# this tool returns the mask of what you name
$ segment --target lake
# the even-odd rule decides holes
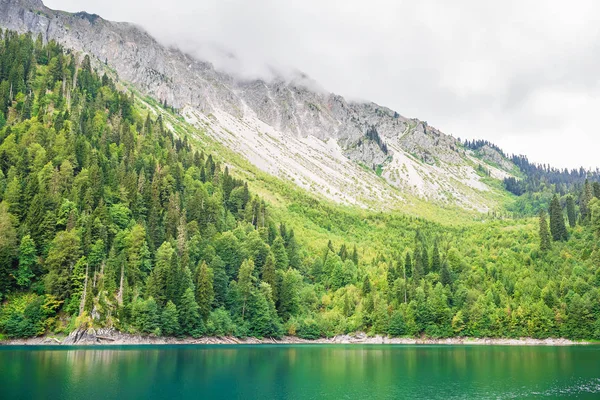
[[[246,345],[240,346],[181,345],[175,346],[25,347],[0,346],[0,399],[161,399],[172,398],[209,399],[213,398],[236,399],[396,399],[400,398],[493,399],[574,397],[579,398],[600,398],[600,346],[549,347],[500,346],[314,345]]]

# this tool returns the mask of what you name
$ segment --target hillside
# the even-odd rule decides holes
[[[365,124],[364,136],[353,137],[348,131],[326,129],[306,116],[301,119],[315,129],[313,136],[282,129],[271,132],[265,116],[253,121],[285,144],[300,151],[296,163],[326,158],[327,148],[306,155],[297,141],[313,140],[333,151],[332,173],[347,167],[335,185],[343,185],[344,194],[363,189],[370,196],[339,198],[316,187],[309,191],[296,178],[273,176],[237,144],[239,140],[254,140],[262,135],[247,135],[246,113],[234,117],[240,97],[209,94],[200,103],[181,104],[152,92],[168,83],[142,85],[133,75],[130,82],[117,66],[85,54],[87,44],[104,50],[111,42],[102,29],[119,29],[135,36],[144,34],[132,25],[111,23],[89,14],[69,14],[45,9],[39,2],[9,0],[0,2],[1,23],[22,31],[31,26],[35,36],[2,31],[0,50],[0,336],[23,337],[104,326],[125,332],[172,336],[228,335],[266,337],[288,334],[310,339],[358,331],[395,336],[556,337],[600,339],[599,201],[591,182],[564,187],[549,205],[532,207],[550,211],[537,218],[511,218],[501,206],[516,199],[505,191],[499,178],[521,173],[492,145],[469,147],[419,121],[406,119],[376,105],[341,103]],[[392,165],[398,165],[401,156],[432,174],[427,184],[438,189],[434,197],[393,184]],[[394,153],[374,171],[359,165],[349,143],[356,138],[355,147]],[[115,49],[141,46],[147,40],[155,48],[186,56],[147,39],[113,44]],[[471,209],[476,205],[495,204],[497,213],[479,214]],[[206,64],[198,63],[221,80],[226,79]],[[445,181],[454,191],[451,197],[440,186]],[[536,197],[538,188],[528,185],[529,194]],[[319,168],[317,177],[333,182]],[[402,136],[389,127],[403,125]],[[290,161],[283,155],[273,166]],[[262,84],[271,91],[278,83]],[[197,77],[189,82],[205,82]]]
[[[351,102],[340,96],[324,91],[302,74],[290,79],[276,78],[269,80],[242,81],[215,70],[211,64],[197,60],[175,49],[164,47],[140,28],[126,23],[116,23],[85,13],[70,14],[45,8],[40,1],[24,0],[2,0],[0,23],[9,29],[43,35],[44,40],[54,39],[69,48],[89,54],[100,63],[106,63],[116,72],[119,78],[132,84],[141,92],[178,109],[187,121],[203,129],[215,139],[241,155],[262,170],[337,202],[381,209],[403,208],[417,198],[444,205],[485,212],[498,208],[504,195],[480,176],[480,164],[492,177],[500,180],[515,172],[514,165],[490,148],[483,161],[453,138],[417,119],[406,118],[394,111],[376,104]]]

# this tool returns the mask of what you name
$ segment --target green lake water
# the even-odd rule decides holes
[[[471,346],[318,345],[201,346],[176,346],[58,347],[18,347],[0,346],[0,399],[213,399],[393,399],[410,398],[479,399],[564,398],[600,399],[600,346],[552,347]]]

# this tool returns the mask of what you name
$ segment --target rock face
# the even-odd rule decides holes
[[[98,16],[82,12],[73,14],[49,9],[38,0],[0,0],[0,27],[42,35],[45,40],[54,39],[68,48],[88,54],[114,68],[120,79],[132,83],[140,91],[179,109],[188,121],[202,127],[207,133],[247,158],[261,169],[293,181],[300,186],[341,202],[368,205],[402,204],[407,194],[484,211],[490,206],[485,193],[489,188],[479,180],[474,168],[478,161],[466,155],[463,147],[453,138],[417,120],[405,118],[391,110],[373,103],[349,102],[342,97],[319,89],[306,77],[300,74],[292,79],[240,81],[231,76],[215,70],[211,64],[193,58],[176,49],[163,46],[142,29],[132,24],[107,21]],[[381,144],[367,137],[371,128],[377,131]],[[381,180],[369,169],[378,169],[385,180]],[[496,166],[509,170],[510,165],[495,161]]]

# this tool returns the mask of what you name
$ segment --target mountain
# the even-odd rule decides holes
[[[194,58],[174,48],[163,46],[141,28],[132,24],[107,21],[98,16],[82,12],[72,14],[47,8],[38,0],[0,0],[0,25],[13,30],[43,35],[44,40],[55,40],[68,48],[93,56],[96,66],[105,63],[117,73],[119,79],[131,83],[141,92],[177,108],[187,121],[201,128],[218,141],[237,152],[264,171],[289,180],[313,193],[327,197],[338,202],[382,209],[399,208],[416,197],[442,204],[485,212],[498,206],[498,190],[483,178],[487,175],[500,180],[513,175],[517,170],[513,164],[490,146],[476,153],[464,147],[453,137],[445,134],[422,121],[404,117],[392,110],[370,102],[353,102],[319,88],[306,76],[299,74],[291,79],[275,78],[270,81],[259,80],[245,81],[215,70],[211,64]]]
[[[373,103],[354,103],[324,92],[306,79],[240,82],[157,42],[133,25],[107,22],[91,14],[50,11],[39,2],[0,0],[0,193],[0,339],[72,333],[63,343],[72,343],[83,337],[102,341],[115,331],[144,335],[270,337],[289,335],[310,339],[362,332],[378,335],[442,338],[458,336],[600,339],[600,185],[597,172],[558,170],[529,163],[525,157],[506,157],[499,148],[485,141],[459,142],[418,120],[407,119]],[[444,206],[445,202],[479,210],[500,203],[499,211],[483,214]],[[519,176],[501,182],[498,178],[511,173]],[[36,35],[4,30],[6,26]],[[282,179],[258,170],[258,165]]]

